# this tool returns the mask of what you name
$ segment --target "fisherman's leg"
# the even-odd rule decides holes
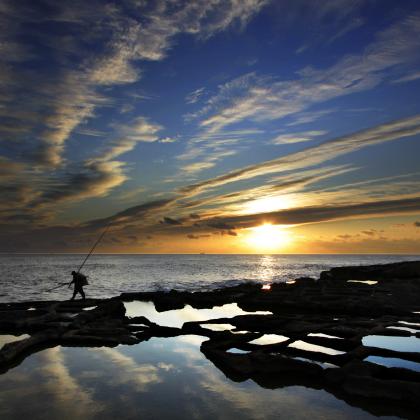
[[[74,287],[73,295],[71,299],[69,300],[74,300],[77,293],[77,289],[75,288]]]
[[[83,300],[85,300],[85,294],[82,286],[79,290],[80,295],[81,295]]]

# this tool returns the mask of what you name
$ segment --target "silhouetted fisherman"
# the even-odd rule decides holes
[[[72,271],[73,280],[70,282],[68,287],[70,288],[71,284],[75,283],[74,284],[74,289],[72,298],[69,300],[74,300],[77,293],[81,294],[83,301],[85,298],[85,294],[83,288],[83,286],[88,284],[86,276],[78,272]]]

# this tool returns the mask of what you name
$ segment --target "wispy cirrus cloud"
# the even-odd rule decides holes
[[[214,144],[210,150],[207,157],[201,158],[200,160],[190,163],[185,164],[181,167],[181,171],[186,174],[191,175],[195,174],[204,170],[209,169],[215,166],[218,161],[226,157],[236,155],[237,151],[228,148],[222,147],[214,147]],[[201,150],[199,154],[202,154]]]
[[[150,5],[132,4],[131,15],[124,14],[124,8],[115,4],[93,1],[88,4],[80,1],[58,5],[49,1],[51,7],[45,15],[28,2],[19,4],[8,1],[3,2],[2,28],[8,28],[7,38],[2,40],[2,62],[11,63],[36,59],[41,53],[37,45],[20,44],[19,38],[22,34],[29,35],[30,22],[60,22],[63,27],[63,35],[53,43],[46,33],[32,33],[34,40],[39,41],[49,48],[56,62],[52,73],[31,73],[19,67],[2,67],[9,77],[9,86],[19,88],[26,77],[30,76],[32,86],[40,86],[28,92],[37,103],[47,99],[50,104],[45,123],[46,129],[40,136],[49,148],[58,150],[50,152],[52,163],[57,163],[60,149],[73,130],[86,118],[90,117],[98,104],[97,87],[131,83],[139,79],[141,72],[133,65],[137,61],[156,61],[164,59],[172,45],[176,34],[184,33],[200,37],[209,37],[236,22],[243,26],[266,2],[258,0],[243,2],[232,1],[224,2],[169,2],[161,0]],[[94,40],[95,53],[88,49]],[[17,94],[12,88],[10,94]],[[20,59],[15,58],[19,51]],[[78,30],[76,38],[74,28]]]
[[[397,66],[401,66],[419,61],[420,15],[414,13],[377,34],[376,39],[358,55],[350,55],[342,58],[333,65],[324,69],[318,69],[307,67],[298,72],[298,78],[290,80],[283,80],[270,76],[261,76],[254,73],[247,74],[231,81],[220,87],[218,94],[210,98],[205,106],[194,114],[194,118],[200,118],[199,125],[211,132],[218,132],[228,126],[247,120],[252,121],[256,123],[266,121],[279,119],[303,111],[311,105],[324,102],[330,99],[373,88],[383,81],[388,75],[387,71]]]
[[[303,125],[311,123],[320,119],[335,112],[335,110],[331,109],[324,109],[326,110],[312,111],[300,112],[296,115],[292,115],[293,121],[288,123],[287,124],[288,127]]]
[[[98,104],[95,93],[97,87],[137,82],[142,73],[133,64],[137,61],[156,61],[164,59],[175,35],[182,33],[208,37],[227,28],[232,22],[237,21],[243,24],[264,5],[265,1],[255,0],[245,3],[233,1],[211,3],[203,2],[178,2],[171,4],[165,1],[156,2],[151,7],[137,6],[132,16],[128,17],[117,8],[108,8],[110,23],[106,22],[106,28],[111,28],[111,38],[104,43],[104,51],[93,58],[88,58],[82,62],[81,69],[71,70],[63,81],[63,93],[54,96],[61,99],[46,123],[48,129],[40,136],[45,140],[43,153],[47,162],[54,164],[60,163],[59,157],[62,152],[64,143],[74,129],[84,120],[93,116],[94,110]]]
[[[116,136],[120,137],[116,140],[110,142],[110,143],[102,154],[92,159],[92,161],[108,161],[117,157],[134,149],[137,144],[142,142],[147,143],[154,142],[160,139],[157,133],[164,128],[160,125],[143,116],[138,116],[129,123],[122,125],[115,125]]]
[[[240,180],[248,179],[272,173],[288,171],[306,167],[314,166],[331,160],[337,157],[360,149],[369,146],[406,137],[415,135],[420,133],[420,115],[409,118],[400,120],[384,124],[352,134],[327,141],[315,146],[307,148],[301,151],[233,171],[208,180],[206,180],[181,188],[180,192],[193,195],[208,189],[223,185]]]
[[[320,136],[327,134],[327,131],[323,130],[312,130],[310,131],[301,132],[293,133],[281,134],[277,136],[273,139],[271,141],[272,144],[280,145],[281,144],[291,144],[305,142],[310,141]]]
[[[414,81],[420,79],[420,71],[415,71],[413,72],[408,74],[400,78],[393,81],[393,83],[402,83]]]
[[[189,104],[193,104],[198,102],[203,95],[205,91],[205,87],[201,87],[189,93],[185,98],[186,103]]]
[[[196,173],[215,166],[223,157],[239,153],[248,144],[257,144],[267,137],[273,139],[271,143],[278,144],[295,143],[312,140],[316,137],[314,129],[295,134],[287,133],[274,138],[273,132],[267,129],[267,122],[277,121],[287,117],[292,120],[285,123],[289,127],[311,123],[334,112],[331,108],[325,109],[309,110],[315,105],[319,105],[329,100],[374,88],[389,77],[389,73],[395,68],[404,69],[407,64],[419,63],[420,14],[412,14],[376,34],[374,41],[367,45],[361,53],[345,56],[329,67],[322,69],[306,67],[296,72],[296,78],[284,79],[270,75],[261,75],[256,72],[247,73],[218,86],[218,92],[207,99],[202,107],[184,116],[188,123],[196,122],[198,126],[197,133],[189,139],[185,152],[180,155],[178,159],[201,159],[190,164],[183,165],[181,169]],[[338,12],[334,7],[319,4],[322,18]],[[238,141],[222,146],[223,150],[231,152],[224,155],[218,142],[221,136],[227,137]],[[231,136],[241,125],[246,124],[251,133],[244,133],[241,137]],[[352,12],[352,5],[344,1],[339,3],[347,8],[343,18]],[[259,128],[263,136],[256,135]]]
[[[162,137],[164,138],[160,138],[159,141],[161,143],[174,143],[179,139],[176,137]]]
[[[248,142],[264,134],[264,131],[260,129],[241,129],[237,130],[226,130],[217,133],[201,132],[190,138],[184,151],[176,157],[183,164],[180,167],[180,173],[194,174],[213,167],[222,159],[237,154],[240,150],[246,146]],[[192,159],[193,163],[183,163]]]

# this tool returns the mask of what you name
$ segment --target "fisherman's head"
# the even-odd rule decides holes
[[[78,274],[74,271],[72,271],[71,274],[73,275]]]

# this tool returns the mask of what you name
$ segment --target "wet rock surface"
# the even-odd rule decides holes
[[[15,341],[5,344],[0,350],[0,372],[4,372],[16,366],[33,353],[54,346],[115,346],[121,344],[131,345],[155,337],[169,337],[191,334],[207,337],[201,346],[202,353],[232,381],[242,381],[251,379],[263,387],[272,388],[299,385],[325,390],[352,405],[358,406],[376,415],[395,415],[415,419],[420,395],[420,371],[399,367],[388,367],[367,361],[368,357],[390,358],[420,364],[420,318],[420,261],[394,264],[357,267],[340,267],[321,273],[320,279],[302,278],[294,282],[274,284],[262,290],[261,285],[247,284],[213,291],[195,292],[170,292],[124,293],[112,299],[88,299],[84,301],[46,302],[42,301],[0,304],[0,334],[12,334],[17,336]],[[182,328],[160,326],[143,316],[127,317],[124,303],[130,301],[152,301],[157,311],[180,309],[187,305],[199,309],[235,303],[244,311],[268,311],[272,314],[253,314],[183,323]],[[402,345],[397,349],[381,345],[364,345],[363,339],[371,336],[394,339],[409,339],[411,347],[407,349]],[[20,334],[29,334],[30,338],[18,339]]]

